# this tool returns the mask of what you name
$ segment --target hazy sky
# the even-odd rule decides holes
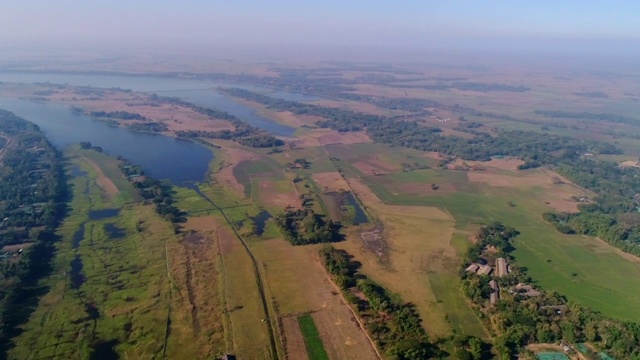
[[[569,42],[587,47],[605,43],[633,44],[640,40],[640,0],[621,1],[557,0],[503,0],[444,1],[414,0],[397,1],[355,0],[182,0],[178,1],[148,0],[54,0],[0,0],[0,44],[59,44],[63,43],[111,45],[115,44],[166,46],[185,44],[190,46],[241,45],[312,45],[425,47],[436,46],[476,45],[498,41],[516,46],[530,43],[533,47],[551,43],[558,48]]]

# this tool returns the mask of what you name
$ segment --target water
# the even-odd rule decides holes
[[[116,88],[129,89],[134,91],[156,93],[161,96],[171,96],[203,106],[213,107],[227,112],[252,125],[278,136],[291,136],[296,129],[280,124],[258,115],[255,110],[235,102],[228,96],[216,92],[212,89],[219,87],[238,87],[257,92],[266,93],[271,96],[296,101],[311,101],[321,99],[313,95],[280,91],[265,92],[266,88],[257,86],[222,83],[196,79],[185,79],[162,77],[127,75],[117,75],[46,73],[0,72],[0,82],[20,82],[24,83],[47,82],[77,86],[89,86],[101,88]]]
[[[264,232],[266,221],[272,218],[271,214],[265,210],[262,210],[260,213],[255,216],[251,218],[254,223],[256,227],[256,235],[262,235]]]
[[[203,145],[165,136],[135,132],[122,128],[115,128],[83,115],[71,113],[66,105],[28,101],[12,98],[0,97],[0,108],[12,111],[17,115],[37,124],[49,139],[56,147],[61,148],[76,144],[82,141],[90,141],[93,145],[102,147],[105,152],[111,155],[121,155],[136,164],[142,166],[147,174],[157,179],[167,179],[176,184],[187,182],[202,181],[205,177],[208,170],[208,166],[213,157],[212,153]]]
[[[123,238],[126,236],[126,232],[124,228],[120,228],[116,226],[112,223],[106,223],[108,224],[104,224],[104,229],[108,236],[111,240]]]
[[[345,198],[347,202],[347,203],[355,208],[355,215],[353,221],[354,224],[362,224],[370,222],[367,216],[363,210],[360,205],[351,192],[349,192],[345,194]]]
[[[84,222],[80,224],[78,228],[74,233],[72,241],[72,246],[74,249],[78,248],[81,241],[83,240],[85,231],[85,222]]]
[[[212,90],[185,90],[183,91],[174,91],[161,93],[165,96],[177,97],[188,102],[205,107],[209,107],[225,111],[253,126],[257,127],[277,136],[292,136],[296,129],[288,126],[279,124],[267,118],[258,115],[254,109],[240,104],[234,101],[229,97]]]
[[[105,219],[111,217],[117,216],[119,214],[120,210],[121,209],[114,208],[112,209],[106,209],[94,210],[90,211],[88,215],[90,220],[98,220]]]
[[[81,258],[77,255],[71,263],[71,289],[79,289],[86,280],[86,278],[83,273],[83,264]]]

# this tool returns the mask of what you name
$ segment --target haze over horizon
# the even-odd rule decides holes
[[[3,2],[0,6],[0,45],[32,45],[120,47],[143,46],[158,48],[205,46],[323,46],[390,47],[419,49],[436,47],[447,48],[518,46],[560,51],[570,46],[574,50],[589,50],[596,45],[631,53],[639,50],[628,46],[640,39],[640,24],[636,17],[640,10],[640,3],[632,1],[601,2],[597,1],[520,1],[516,2],[488,1],[405,1],[400,4],[382,1],[320,1],[304,2],[288,0],[269,1],[245,0],[231,2],[191,0],[178,2],[162,1],[109,1],[87,2],[68,0],[52,2],[38,0],[26,2]]]

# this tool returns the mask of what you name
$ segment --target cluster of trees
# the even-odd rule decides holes
[[[321,215],[315,213],[310,209],[300,209],[296,210],[288,210],[284,213],[279,215],[274,219],[284,237],[293,245],[302,245],[340,241],[339,226],[331,220],[325,221]]]
[[[159,132],[168,131],[168,126],[163,122],[146,122],[144,123],[129,123],[124,126],[129,129],[134,131],[145,132],[157,133]]]
[[[463,290],[472,302],[481,310],[480,314],[496,337],[495,348],[501,358],[508,359],[522,351],[526,345],[533,343],[552,343],[562,340],[572,343],[589,342],[595,344],[615,358],[624,359],[640,359],[640,326],[636,323],[613,320],[580,305],[568,303],[565,298],[556,293],[550,293],[538,288],[540,295],[528,297],[515,291],[506,290],[519,283],[532,283],[524,268],[519,268],[512,258],[510,262],[511,271],[508,277],[494,279],[502,289],[498,303],[492,307],[486,307],[490,292],[488,284],[491,278],[466,272],[465,267],[483,256],[488,246],[495,246],[501,254],[508,257],[513,248],[511,241],[518,233],[515,229],[507,227],[499,223],[495,223],[482,228],[478,234],[478,242],[469,248],[467,256],[460,269]]]
[[[629,253],[640,256],[640,221],[637,221],[640,205],[640,169],[635,167],[621,167],[612,162],[604,161],[596,161],[571,154],[560,158],[555,170],[577,184],[598,194],[596,201],[579,205],[580,213],[544,214],[544,219],[556,225],[558,230],[567,234],[575,233],[596,236]]]
[[[414,306],[408,303],[404,303],[396,296],[391,296],[387,290],[364,275],[358,272],[359,264],[351,260],[351,256],[344,251],[329,246],[320,250],[320,255],[325,267],[348,300],[354,305],[367,330],[375,341],[377,346],[391,359],[406,360],[428,359],[440,355],[439,350],[429,342],[428,336],[421,325],[421,320]],[[362,297],[355,294],[361,293]]]
[[[119,166],[124,175],[129,178],[139,195],[144,199],[154,204],[156,213],[168,221],[174,224],[174,228],[177,233],[179,229],[178,223],[185,222],[185,214],[174,206],[173,191],[170,185],[144,175],[143,169],[139,166],[132,164],[124,160]]]
[[[54,252],[55,230],[65,213],[68,188],[61,154],[52,146],[36,125],[16,116],[11,112],[0,110],[0,131],[10,137],[13,142],[11,148],[6,150],[0,170],[0,245],[31,243],[23,252],[11,261],[0,260],[0,345],[3,349],[11,336],[15,335],[16,326],[30,313],[24,306],[38,296],[37,282],[50,271],[50,262]]]
[[[132,120],[136,120],[145,121],[149,119],[140,114],[124,111],[114,111],[110,112],[100,111],[93,111],[88,113],[91,117],[103,119],[109,119]]]

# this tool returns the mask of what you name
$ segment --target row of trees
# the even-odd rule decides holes
[[[565,298],[556,293],[539,289],[540,295],[528,297],[513,290],[514,285],[520,283],[531,283],[532,279],[526,273],[525,269],[518,267],[512,257],[510,261],[510,275],[504,278],[494,278],[502,289],[498,303],[493,307],[486,307],[490,291],[488,283],[492,278],[469,273],[465,271],[466,266],[480,258],[489,246],[494,247],[507,258],[513,249],[512,241],[518,234],[517,230],[495,223],[484,227],[479,231],[476,244],[470,247],[460,270],[463,291],[477,307],[487,326],[496,337],[495,348],[501,358],[508,359],[522,351],[526,345],[533,343],[552,343],[562,340],[572,343],[591,342],[618,359],[640,359],[640,324],[613,320],[580,305],[567,302]],[[566,306],[566,310],[557,311],[559,305]]]
[[[149,119],[140,114],[124,111],[113,111],[109,112],[103,111],[93,111],[88,113],[91,117],[103,119],[108,119],[131,120],[136,120],[145,121]]]
[[[11,147],[6,149],[0,167],[0,216],[2,220],[0,233],[1,245],[31,243],[29,247],[19,254],[14,254],[12,261],[0,260],[0,346],[6,351],[11,337],[16,334],[16,327],[29,316],[30,310],[24,305],[35,300],[40,292],[38,282],[50,269],[50,262],[54,253],[55,231],[65,212],[65,205],[68,195],[68,188],[61,154],[51,145],[37,126],[7,111],[0,110],[0,131],[12,139]]]
[[[174,228],[177,232],[179,228],[177,224],[185,221],[185,214],[174,205],[173,192],[171,186],[160,181],[146,176],[143,170],[140,166],[132,164],[124,159],[119,166],[124,175],[129,178],[138,194],[146,201],[153,203],[157,214],[174,224]]]
[[[352,257],[347,252],[328,246],[320,250],[320,256],[326,269],[331,275],[334,281],[341,289],[346,298],[354,305],[367,330],[374,339],[377,347],[391,359],[404,360],[413,360],[435,358],[441,354],[437,347],[430,343],[427,335],[421,324],[421,320],[413,304],[402,302],[397,296],[393,296],[384,288],[359,272],[359,263],[352,261]]]

